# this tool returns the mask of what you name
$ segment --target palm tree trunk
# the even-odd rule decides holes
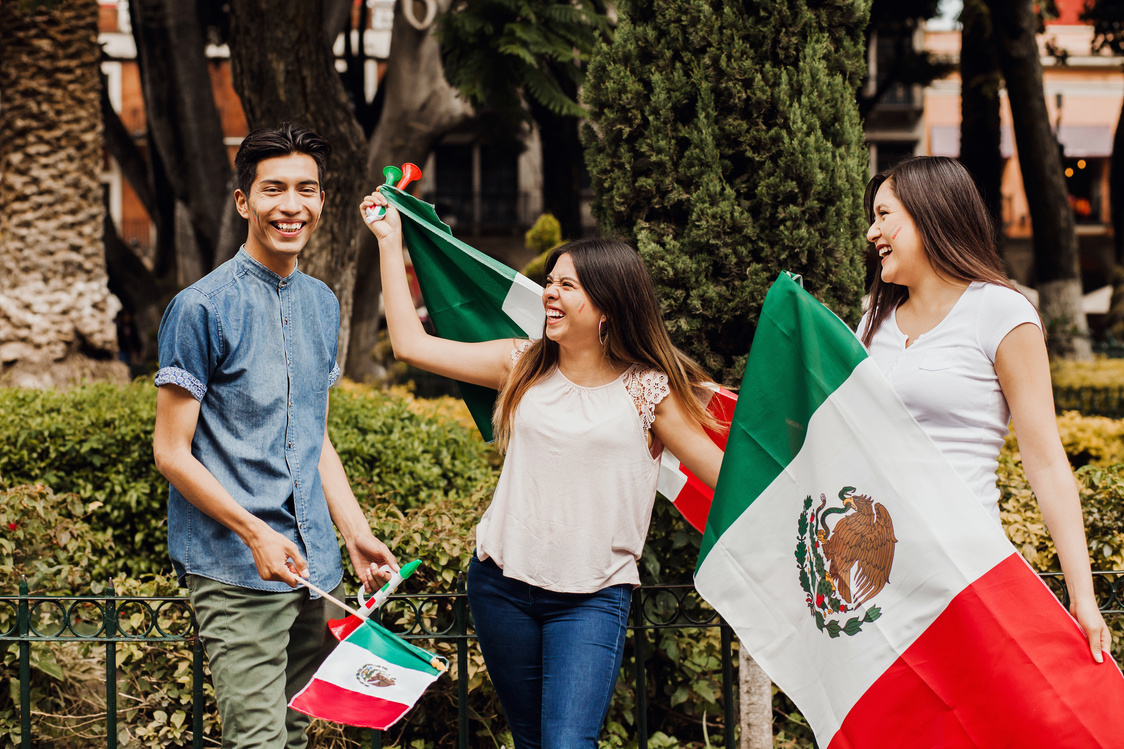
[[[97,5],[86,0],[59,0],[43,7],[10,2],[0,4],[0,88],[5,99],[0,111],[0,279],[0,372],[18,366],[36,368],[35,384],[54,384],[55,363],[71,355],[109,361],[117,350],[114,316],[121,304],[108,290],[103,241],[104,210],[101,179],[103,148],[100,94],[100,49],[97,42]]]
[[[364,193],[383,183],[381,171],[384,166],[411,162],[423,165],[437,142],[446,134],[467,122],[472,115],[472,109],[446,81],[440,57],[440,49],[432,29],[418,30],[409,23],[402,12],[395,12],[388,70],[379,87],[383,102],[380,116],[367,150]],[[377,244],[367,230],[363,228],[351,323],[351,338],[345,375],[357,381],[380,377],[385,369],[373,356],[381,326],[379,261]],[[451,4],[451,0],[437,0],[438,12],[446,12]]]
[[[739,643],[739,693],[740,715],[740,737],[738,749],[771,749],[773,745],[772,714],[772,683],[770,679],[748,653],[744,646]]]

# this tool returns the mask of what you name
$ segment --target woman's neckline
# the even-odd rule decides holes
[[[893,308],[892,313],[893,317],[892,322],[894,329],[904,341],[903,348],[910,348],[923,339],[929,337],[940,329],[954,314],[957,308],[970,290],[982,282],[972,281],[964,288],[945,314],[936,324],[924,332],[919,334],[911,340],[907,334],[901,329],[898,323],[897,314],[899,308]]]
[[[612,379],[597,385],[584,385],[574,381],[563,372],[560,366],[556,365],[555,369],[557,373],[565,382],[574,387],[584,390],[595,390],[607,387],[616,383],[623,379],[625,376],[635,365],[626,366],[617,376]]]

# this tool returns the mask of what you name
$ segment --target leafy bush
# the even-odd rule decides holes
[[[1124,463],[1104,468],[1089,464],[1077,470],[1076,477],[1084,518],[1091,563],[1094,570],[1124,570]],[[1037,572],[1057,572],[1061,569],[1055,546],[1049,534],[1017,453],[1005,451],[1001,454],[998,472],[1001,495],[1000,508],[1004,528],[1009,539]],[[1124,617],[1110,617],[1106,620],[1113,633],[1113,655],[1119,660],[1124,657]]]
[[[96,531],[109,534],[115,543],[106,546],[106,568],[132,575],[170,571],[166,533],[167,482],[154,467],[151,446],[157,388],[140,380],[125,387],[101,383],[62,391],[0,388],[0,489],[39,481],[62,493],[74,492],[94,508],[87,520]],[[460,411],[450,398],[431,405],[364,386],[343,383],[331,391],[329,432],[362,505],[388,500],[409,507],[449,495],[468,493],[495,477],[491,451],[474,432],[462,429]]]
[[[461,414],[450,398],[442,399],[437,405],[426,406],[420,401],[389,395],[382,391],[360,385],[348,385],[333,389],[329,419],[329,433],[360,503],[365,506],[388,501],[405,510],[450,496],[469,494],[483,483],[494,482],[496,474],[491,459],[493,452],[482,440],[476,431],[464,429]]]
[[[64,391],[46,390],[0,389],[0,460],[0,488],[40,481],[60,493],[76,492],[86,503],[101,503],[87,520],[95,530],[110,533],[114,541],[114,570],[122,564],[135,573],[169,569],[165,529],[167,484],[153,465],[151,442],[155,411],[155,388],[138,382],[125,387],[108,384],[89,385]]]
[[[65,392],[0,390],[0,474],[8,482],[0,494],[0,573],[10,594],[25,573],[36,590],[57,593],[100,593],[111,577],[118,595],[181,595],[171,576],[135,577],[143,559],[164,564],[166,484],[151,465],[150,446],[155,387],[139,382],[128,387],[92,386]],[[420,558],[424,567],[402,589],[410,594],[454,591],[474,548],[474,526],[488,504],[496,475],[496,456],[479,439],[460,400],[421,401],[400,390],[389,394],[345,382],[332,393],[331,433],[374,532],[404,561]],[[698,746],[721,736],[719,630],[663,629],[646,632],[649,725],[655,747]],[[190,643],[124,644],[118,649],[121,743],[136,746],[185,746],[190,739]],[[70,643],[34,646],[32,688],[37,710],[67,719],[36,718],[36,741],[41,745],[104,747],[104,657],[104,647]],[[1120,465],[1124,422],[1067,413],[1058,419],[1063,442],[1077,472],[1094,569],[1124,569],[1124,465]],[[1009,537],[1038,571],[1059,569],[1055,552],[1023,473],[1016,442],[1011,438],[1001,457],[999,476],[1004,523]],[[665,500],[658,500],[640,567],[643,583],[681,583],[691,580],[700,538]],[[451,677],[439,679],[416,710],[384,739],[387,746],[406,739],[420,747],[451,745],[455,729],[457,656],[454,644],[431,645],[452,660]],[[476,744],[497,747],[506,729],[478,650],[471,645],[466,663]],[[606,746],[627,746],[635,736],[634,646],[630,641],[608,724]],[[810,731],[787,697],[775,694],[777,746],[811,747]],[[369,744],[365,732],[314,721],[313,745],[336,748]],[[18,740],[18,723],[11,689],[0,695],[0,747]],[[419,613],[427,627],[440,630],[452,622],[452,607],[433,599]],[[400,603],[387,606],[384,619],[391,628],[406,629],[418,615]],[[42,483],[14,487],[14,477],[37,473],[57,481],[56,493]],[[219,734],[211,697],[204,723],[208,742]],[[1117,657],[1124,655],[1124,621],[1113,621]],[[671,603],[654,601],[653,619],[670,615]],[[16,648],[7,649],[4,671],[15,674]],[[12,612],[0,609],[0,630],[10,628]],[[121,622],[137,628],[136,613],[123,612]],[[122,493],[137,500],[110,507]]]
[[[7,595],[17,593],[20,576],[27,576],[30,594],[71,595],[101,595],[106,593],[108,533],[92,528],[86,521],[99,510],[99,502],[84,504],[76,494],[57,494],[41,484],[11,487],[0,494],[0,575]],[[37,643],[30,648],[31,679],[28,687],[36,713],[34,727],[35,746],[106,746],[105,647],[97,642],[63,642]],[[128,746],[160,747],[190,746],[189,723],[185,719],[191,708],[191,651],[188,643],[160,644],[124,643],[117,647],[120,742]],[[94,634],[101,628],[104,610],[92,604],[68,604],[66,611],[50,604],[32,608],[32,624],[42,633],[61,631],[64,616],[76,633]],[[20,745],[19,706],[18,647],[3,650],[4,671],[13,675],[10,688],[0,693],[0,747]],[[143,583],[119,577],[113,583],[118,596],[178,596],[176,581],[166,576]],[[150,617],[131,605],[119,609],[118,625],[129,631],[146,628]],[[168,631],[189,632],[186,610],[161,614],[161,625]],[[14,607],[0,607],[0,632],[16,627]],[[213,739],[215,717],[212,713],[203,722]]]
[[[521,271],[525,276],[539,284],[545,284],[545,261],[551,250],[562,243],[561,226],[558,220],[550,213],[546,213],[539,216],[533,225],[524,235],[526,249],[534,251],[536,255]]]
[[[1054,386],[1059,388],[1068,387],[1107,387],[1116,388],[1124,384],[1124,359],[1097,357],[1090,361],[1082,361],[1058,359],[1051,363],[1051,373]]]

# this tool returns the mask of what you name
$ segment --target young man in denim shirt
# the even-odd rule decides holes
[[[328,391],[341,372],[336,362],[340,313],[338,301],[327,285],[298,271],[297,258],[317,225],[324,203],[323,178],[330,145],[316,134],[284,125],[248,134],[235,158],[237,211],[250,223],[247,240],[234,258],[177,295],[164,314],[159,333],[159,369],[154,451],[157,467],[169,481],[169,546],[174,569],[189,591],[209,660],[222,723],[224,747],[305,747],[308,717],[287,709],[288,699],[305,684],[333,644],[326,632],[327,619],[343,613],[297,583],[297,575],[339,596],[343,572],[334,526],[339,529],[360,580],[373,587],[386,577],[377,567],[397,564],[389,549],[372,535],[326,431]]]

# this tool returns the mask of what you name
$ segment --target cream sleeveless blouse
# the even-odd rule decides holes
[[[657,441],[649,448],[647,437],[655,416],[655,407],[670,391],[664,373],[633,366],[613,382],[597,387],[583,387],[570,382],[557,368],[525,392],[516,410],[510,442],[493,499],[477,528],[477,554],[480,559],[492,558],[508,577],[555,592],[590,593],[618,584],[640,585],[637,564],[644,545],[654,503],[662,446]],[[522,347],[513,352],[513,359],[522,353]]]

